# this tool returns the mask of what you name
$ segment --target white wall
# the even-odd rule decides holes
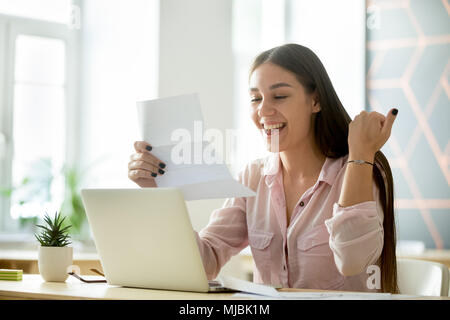
[[[291,0],[288,20],[290,25],[288,29],[287,41],[301,44],[308,47],[316,53],[324,65],[329,75],[337,93],[341,101],[352,119],[356,115],[365,108],[365,1],[359,0],[336,1],[332,0]]]
[[[198,92],[201,104],[205,129],[214,128],[221,130],[225,136],[225,130],[233,127],[233,74],[234,64],[231,47],[231,0],[191,0],[187,1],[173,0],[163,0],[160,5],[159,80],[158,92],[160,97]],[[225,199],[205,200],[188,202],[188,209],[191,213],[191,219],[195,229],[199,230],[208,222],[209,216],[213,209],[221,207]]]
[[[127,165],[133,150],[133,143],[138,137],[136,101],[145,98],[157,98],[158,64],[158,54],[157,50],[159,22],[159,0],[86,0],[81,3],[81,63],[82,77],[80,82],[82,115],[81,124],[82,129],[80,157],[83,167],[99,160],[89,173],[89,186],[104,187],[132,187],[133,183],[127,178]]]
[[[206,128],[216,128],[222,130],[232,127],[233,77],[233,59],[231,49],[231,0],[191,0],[187,1],[173,0],[163,0],[161,2],[160,15],[159,82],[159,97],[195,92],[199,93]]]

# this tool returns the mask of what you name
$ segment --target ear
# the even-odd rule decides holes
[[[321,108],[319,99],[317,95],[315,93],[313,96],[312,103],[313,101],[312,109],[313,113],[317,113],[321,111]]]

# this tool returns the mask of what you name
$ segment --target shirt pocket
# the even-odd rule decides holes
[[[255,265],[261,272],[262,270],[260,269],[270,264],[271,257],[270,248],[270,244],[272,240],[274,235],[272,232],[257,230],[249,230],[249,245],[250,245]]]
[[[298,254],[297,259],[300,275],[300,279],[305,288],[322,289],[333,289],[341,287],[345,281],[345,277],[339,272],[336,266],[333,253],[329,245],[329,234],[326,228],[325,223],[312,229],[297,239],[297,244]]]

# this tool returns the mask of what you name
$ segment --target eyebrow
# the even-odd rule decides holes
[[[277,83],[270,86],[269,89],[271,90],[282,87],[293,87],[287,83],[281,82],[279,83]],[[258,88],[250,88],[249,92],[250,91],[259,91]]]

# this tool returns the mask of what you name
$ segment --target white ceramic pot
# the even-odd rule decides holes
[[[68,277],[67,268],[72,265],[73,261],[73,247],[44,247],[40,245],[38,255],[38,265],[39,271],[43,279],[48,282],[65,282]]]

